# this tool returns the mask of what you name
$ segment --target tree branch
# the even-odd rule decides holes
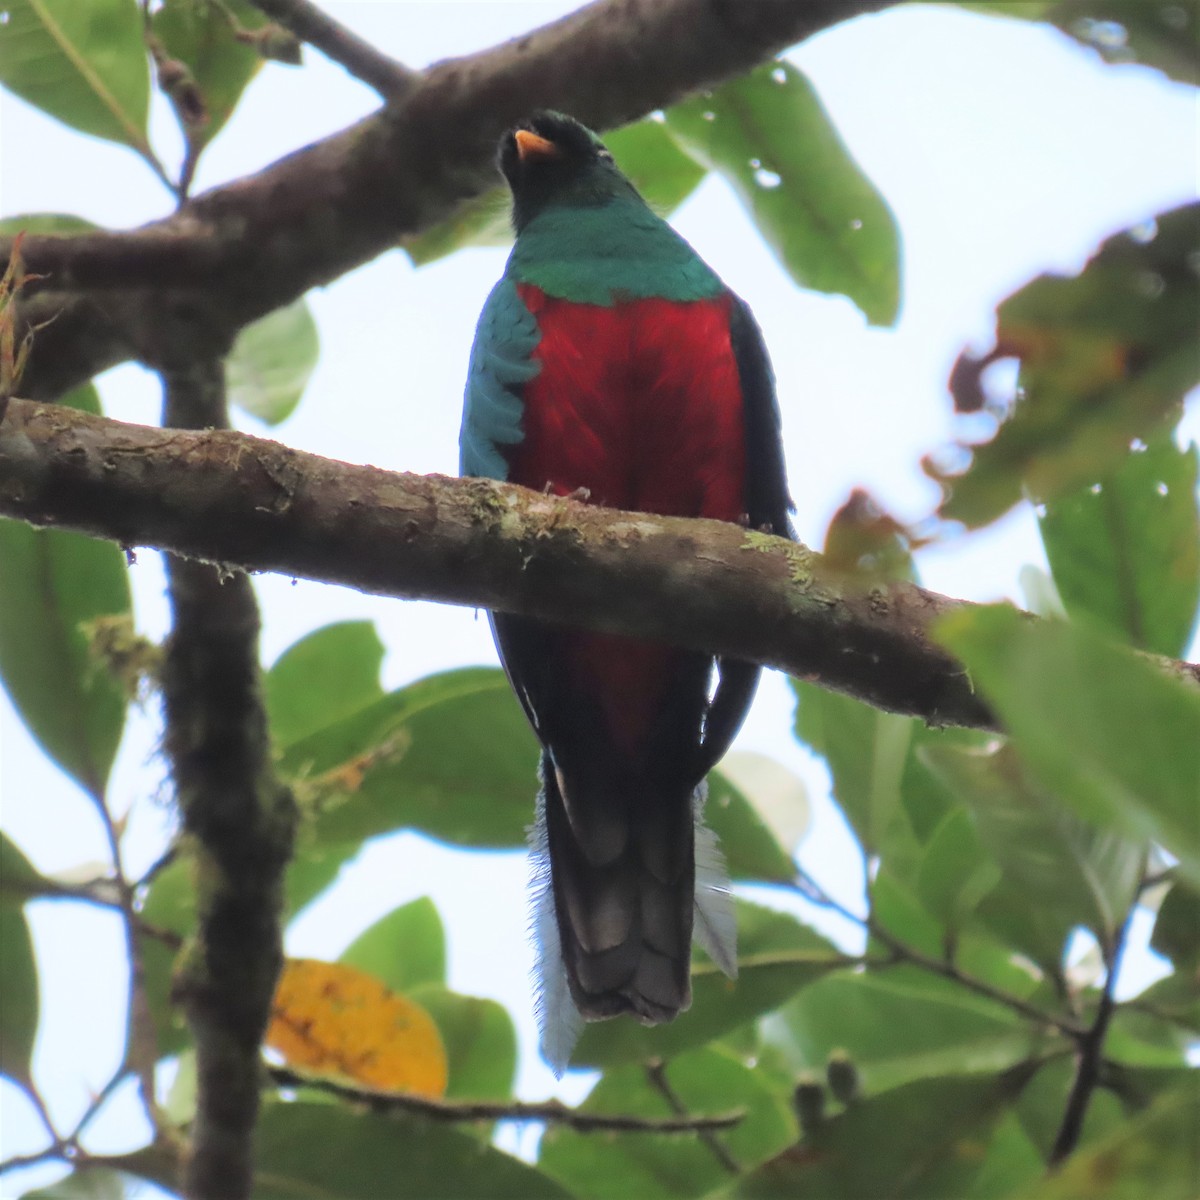
[[[259,615],[250,580],[199,561],[167,555],[167,576],[173,623],[165,648],[161,682],[165,720],[164,740],[185,830],[198,841],[197,931],[179,966],[172,995],[184,1005],[197,1050],[197,1104],[184,1187],[189,1200],[239,1200],[250,1195],[253,1181],[253,1137],[259,1103],[259,1050],[282,960],[282,879],[291,851],[296,814],[292,795],[274,776],[259,675]],[[201,360],[188,369],[164,374],[166,425],[199,427],[227,425],[222,362]],[[165,429],[157,433],[167,439],[186,435]]]
[[[894,0],[601,0],[552,24],[482,53],[436,64],[399,101],[348,129],[300,150],[255,174],[191,199],[172,216],[127,234],[112,234],[112,269],[101,267],[95,237],[88,238],[77,269],[63,238],[28,237],[23,249],[29,271],[59,273],[21,306],[26,325],[59,315],[39,337],[24,378],[23,395],[50,399],[131,356],[156,369],[224,353],[241,326],[325,284],[450,215],[455,207],[495,183],[494,148],[500,133],[538,106],[564,108],[597,129],[622,124],[732,75],[832,24],[894,4]],[[82,280],[95,287],[102,278],[110,291],[102,300],[71,291]],[[133,238],[128,263],[121,262],[117,245]],[[9,239],[0,239],[0,262],[7,257]]]
[[[344,464],[236,432],[160,430],[113,421],[60,407],[13,400],[0,430],[0,513],[40,525],[59,525],[131,546],[148,545],[211,562],[341,584],[364,592],[515,612],[597,629],[628,633],[759,662],[931,723],[994,727],[994,717],[973,690],[960,664],[930,636],[935,621],[966,604],[901,581],[869,586],[833,571],[804,546],[723,523],[617,512],[485,480],[409,475]],[[1200,684],[1200,665],[1154,658],[1165,671]]]
[[[705,1133],[732,1128],[744,1119],[744,1109],[708,1116],[683,1115],[672,1118],[653,1118],[631,1115],[584,1113],[570,1108],[556,1100],[534,1103],[518,1101],[496,1102],[443,1100],[401,1092],[383,1092],[341,1084],[332,1080],[298,1074],[285,1068],[268,1067],[268,1076],[280,1087],[307,1087],[362,1105],[376,1112],[405,1112],[445,1122],[466,1122],[508,1120],[531,1121],[566,1126],[580,1132],[606,1131],[670,1134]]]
[[[255,7],[296,36],[300,41],[308,43],[345,68],[348,72],[374,89],[386,99],[397,100],[410,90],[419,78],[418,74],[386,55],[326,14],[307,0],[249,0]]]

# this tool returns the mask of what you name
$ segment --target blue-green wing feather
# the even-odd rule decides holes
[[[509,468],[501,448],[519,443],[523,438],[521,386],[537,374],[541,365],[532,355],[541,337],[535,318],[521,299],[513,280],[505,275],[492,290],[481,312],[471,354],[464,399],[464,413],[460,436],[460,472],[464,475],[506,480]]]

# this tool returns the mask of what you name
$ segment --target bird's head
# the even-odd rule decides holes
[[[598,136],[575,119],[557,112],[542,109],[504,135],[499,146],[498,163],[513,193],[513,224],[518,234],[539,213],[552,207],[575,208],[602,206],[619,197],[637,197],[637,191],[615,164],[612,156]]]

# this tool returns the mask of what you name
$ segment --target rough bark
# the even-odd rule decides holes
[[[965,603],[903,582],[867,584],[833,573],[806,547],[723,523],[618,512],[487,481],[403,474],[341,463],[239,433],[162,430],[125,424],[52,406],[14,400],[0,429],[0,513],[39,524],[69,527],[128,546],[150,545],[209,562],[336,583],[373,593],[496,609],[655,638],[761,662],[888,709],[942,724],[990,727],[994,720],[957,662],[931,636],[937,618]],[[1200,666],[1164,661],[1168,669],[1200,681]]]
[[[168,554],[166,565],[173,626],[165,647],[162,675],[164,742],[185,833],[196,839],[198,928],[180,960],[173,993],[185,1011],[196,1049],[197,1101],[185,1171],[185,1192],[190,1200],[238,1200],[251,1194],[254,1168],[253,1140],[260,1095],[260,1046],[282,960],[282,880],[291,852],[296,813],[291,793],[274,775],[259,669],[259,612],[249,578],[197,560]],[[164,376],[165,425],[200,428],[227,425],[221,362],[201,362]]]

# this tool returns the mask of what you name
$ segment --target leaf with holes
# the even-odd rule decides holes
[[[1040,520],[1041,535],[1059,594],[1070,615],[1085,615],[1134,646],[1173,657],[1181,655],[1188,644],[1200,601],[1200,503],[1197,498],[1198,452],[1195,445],[1181,451],[1166,432],[1141,449],[1130,453],[1100,481],[1049,503]]]
[[[719,88],[675,105],[665,113],[667,129],[692,159],[723,174],[745,205],[771,248],[799,286],[848,296],[876,326],[892,324],[899,310],[900,282],[899,231],[894,217],[881,195],[854,161],[809,80],[790,62],[767,63]]]
[[[1177,420],[1185,394],[1200,381],[1200,360],[1195,352],[1200,295],[1200,278],[1192,265],[1200,251],[1200,203],[1161,214],[1148,232],[1139,229],[1110,237],[1077,277],[1042,275],[1003,302],[997,311],[996,347],[979,360],[964,356],[951,375],[956,404],[964,412],[980,407],[979,372],[999,358],[1020,360],[1020,392],[994,438],[983,444],[961,443],[957,449],[971,452],[970,466],[960,473],[927,458],[923,468],[944,489],[939,515],[975,528],[997,519],[1027,495],[1047,502],[1104,477],[1122,463],[1134,438],[1151,441]]]

